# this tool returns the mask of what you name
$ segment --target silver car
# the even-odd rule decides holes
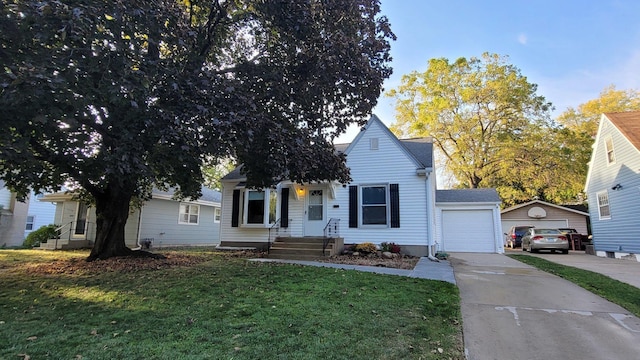
[[[537,253],[540,250],[550,250],[554,252],[559,249],[564,254],[568,254],[569,248],[569,242],[566,235],[561,232],[557,229],[541,228],[529,228],[522,238],[522,250],[525,251],[529,250],[533,253]]]

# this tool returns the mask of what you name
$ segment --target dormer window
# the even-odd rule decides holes
[[[609,136],[605,138],[605,146],[607,157],[607,164],[611,164],[615,163],[615,157],[612,139],[611,136]]]

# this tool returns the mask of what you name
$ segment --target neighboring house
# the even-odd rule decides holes
[[[345,244],[394,242],[400,245],[404,253],[423,256],[438,250],[436,234],[440,234],[436,216],[436,188],[432,141],[428,138],[400,140],[374,115],[350,145],[336,145],[336,150],[345,153],[352,180],[348,185],[330,181],[301,184],[283,181],[264,189],[253,189],[246,187],[241,165],[223,178],[223,208],[220,239],[220,246],[239,247],[266,247],[272,231],[288,237],[326,237],[325,229],[337,229]],[[502,252],[502,243],[497,224],[491,226],[497,245],[487,247],[486,251]],[[479,208],[458,202],[458,208],[485,211],[484,203]],[[475,248],[472,239],[468,239],[469,251]]]
[[[436,197],[437,241],[439,245],[439,250],[446,252],[483,252],[504,253],[500,220],[500,209],[501,199],[495,189],[456,189],[454,190],[436,190]]]
[[[36,195],[32,190],[25,202],[18,201],[15,194],[5,187],[4,181],[0,181],[0,247],[17,247],[22,246],[25,238],[31,231],[36,230],[41,226],[53,223],[55,207],[51,204],[40,204],[37,199],[43,195]]]
[[[39,201],[45,194],[36,194],[32,191],[31,191],[28,204],[28,214],[25,221],[24,236],[25,238],[33,231],[38,229],[43,226],[55,224],[55,214],[56,206],[49,202]]]
[[[151,199],[143,204],[142,209],[136,209],[130,214],[125,227],[125,242],[127,246],[134,248],[148,244],[154,247],[171,246],[217,245],[219,241],[219,229],[221,210],[221,193],[207,188],[202,187],[202,198],[195,200],[186,200],[180,201],[172,199],[173,192],[154,190]],[[55,223],[61,226],[60,240],[47,242],[43,247],[50,248],[81,247],[90,246],[95,239],[95,210],[86,204],[73,199],[71,194],[62,192],[43,196],[42,201],[56,202]]]
[[[578,233],[586,235],[589,234],[588,227],[589,215],[588,210],[584,207],[557,205],[539,200],[535,200],[505,209],[501,210],[502,228],[505,233],[513,226],[524,226],[531,225],[540,228],[574,228]]]
[[[13,247],[22,246],[24,240],[25,228],[29,207],[29,200],[22,202],[18,201],[15,194],[5,187],[4,182],[0,180],[0,247]]]
[[[616,258],[633,257],[640,262],[640,111],[632,112],[604,113],[601,118],[594,145],[585,187],[585,191],[588,198],[594,249],[597,255]]]

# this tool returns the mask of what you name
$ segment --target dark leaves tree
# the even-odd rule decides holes
[[[365,121],[382,89],[382,81],[390,75],[389,39],[394,38],[385,17],[380,17],[378,0],[299,1],[295,0],[269,1],[160,1],[2,1],[0,12],[0,142],[0,177],[22,197],[29,189],[52,190],[67,182],[73,182],[94,200],[97,218],[96,242],[88,260],[131,254],[124,242],[124,227],[132,198],[149,196],[151,186],[177,186],[183,196],[198,198],[203,177],[200,166],[211,159],[231,157],[244,164],[249,185],[264,186],[283,174],[297,182],[327,179],[346,181],[350,176],[342,158],[334,153],[330,140],[352,123]]]

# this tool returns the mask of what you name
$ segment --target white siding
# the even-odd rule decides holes
[[[640,151],[633,146],[605,116],[603,116],[593,151],[586,190],[590,206],[589,206],[595,250],[600,251],[635,253],[640,253],[640,219],[638,215],[640,211]],[[599,220],[596,193],[601,191],[608,191],[611,218],[606,220]],[[604,139],[609,135],[612,137],[615,154],[615,163],[607,164]],[[610,189],[618,183],[623,187],[619,190]]]
[[[399,184],[400,228],[369,228],[363,227],[350,229],[348,221],[349,201],[348,187],[339,187],[336,191],[335,203],[340,207],[335,208],[330,204],[328,214],[328,218],[341,218],[340,231],[346,244],[368,242],[379,244],[383,242],[394,242],[401,245],[413,245],[424,246],[428,245],[427,232],[427,184],[426,177],[416,175],[417,165],[411,160],[398,143],[388,136],[387,130],[382,128],[378,122],[373,122],[352,147],[347,157],[347,164],[350,168],[353,181],[350,185],[380,184],[388,184],[395,183]],[[370,150],[370,141],[373,137],[378,139],[378,150]]]
[[[55,223],[55,218],[56,206],[52,203],[39,201],[35,194],[34,195],[33,190],[30,195],[30,199],[28,211],[28,216],[33,216],[34,220],[33,229],[30,231],[25,229],[24,236],[26,237],[31,231],[39,229],[40,227]]]
[[[226,242],[245,242],[249,243],[256,242],[268,242],[269,227],[247,227],[242,225],[242,203],[242,194],[240,201],[240,223],[238,227],[231,227],[232,213],[233,191],[236,187],[237,183],[229,182],[223,184],[222,207],[222,215],[220,225],[220,240]],[[289,226],[287,231],[281,233],[293,236],[303,236],[304,215],[304,211],[306,191],[296,200],[294,194],[295,189],[292,186],[289,191],[288,205],[289,209]],[[281,190],[278,193],[278,216],[279,214],[281,195]]]
[[[199,205],[199,220],[198,224],[178,224],[180,202],[170,200],[152,199],[145,204],[142,210],[139,239],[152,238],[154,246],[216,245],[219,241],[219,223],[214,223],[214,206]],[[135,229],[137,235],[137,214],[130,216],[127,226],[130,222],[136,225]],[[133,225],[131,228],[133,232]]]

